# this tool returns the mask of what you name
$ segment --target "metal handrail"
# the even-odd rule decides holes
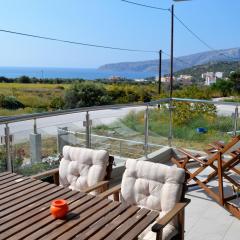
[[[6,124],[10,123],[37,119],[49,117],[64,115],[83,112],[88,112],[104,110],[115,109],[132,107],[149,106],[157,105],[157,104],[169,102],[169,98],[165,98],[163,99],[162,99],[145,103],[137,103],[125,104],[107,105],[99,106],[87,107],[71,109],[55,111],[51,112],[37,113],[31,114],[27,114],[15,116],[7,117],[1,117],[0,120],[0,124]]]
[[[200,103],[206,103],[218,105],[239,106],[240,104],[240,103],[232,102],[227,102],[217,101],[207,100],[197,99],[181,98],[172,98],[173,101],[185,102]]]
[[[43,118],[57,116],[71,114],[75,113],[88,112],[106,110],[111,109],[115,109],[133,107],[147,106],[151,106],[163,103],[168,103],[172,100],[173,101],[183,102],[200,103],[205,103],[219,105],[236,106],[237,108],[240,104],[240,103],[232,102],[213,101],[211,100],[194,99],[184,98],[163,98],[165,99],[160,99],[158,100],[145,103],[139,103],[123,104],[109,105],[99,106],[87,107],[71,109],[48,112],[41,113],[27,114],[15,116],[5,117],[0,117],[0,124],[5,124],[23,121]]]

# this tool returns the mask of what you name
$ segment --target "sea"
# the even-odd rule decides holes
[[[70,68],[40,67],[0,67],[0,77],[2,76],[10,78],[16,78],[22,76],[34,77],[43,79],[46,78],[51,79],[55,78],[70,79],[74,79],[79,78],[87,80],[104,79],[114,76],[131,79],[136,79],[156,76],[156,73],[150,72],[140,72],[108,71],[101,70],[97,69],[87,68]]]

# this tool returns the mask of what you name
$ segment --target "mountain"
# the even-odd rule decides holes
[[[190,75],[194,77],[195,78],[200,78],[202,74],[202,73],[209,72],[223,72],[223,76],[226,77],[233,71],[235,71],[240,70],[240,61],[236,61],[232,62],[222,61],[224,62],[217,62],[213,63],[213,62],[206,64],[194,66],[190,68],[188,68],[178,71],[176,71],[174,75],[176,76],[183,75]]]
[[[209,72],[223,72],[223,76],[224,78],[229,76],[232,71],[239,71],[240,69],[240,61],[229,62],[223,61],[225,62],[217,62],[213,63],[213,62],[206,64],[194,66],[190,68],[182,69],[184,70],[176,71],[174,74],[174,76],[178,77],[181,75],[190,75],[193,77],[192,80],[193,82],[198,83],[203,81],[202,77],[202,73]]]
[[[224,49],[220,50],[203,52],[189,55],[185,56],[179,57],[174,61],[174,71],[177,71],[191,67],[204,64],[222,62],[222,61],[229,62],[240,60],[240,48],[232,48],[230,49]],[[157,74],[158,70],[158,60],[148,60],[150,61],[127,62],[115,63],[111,64],[107,64],[99,67],[99,70],[122,72],[120,71],[129,72],[147,72]],[[169,58],[162,61],[162,70],[163,74],[169,73],[170,62]]]

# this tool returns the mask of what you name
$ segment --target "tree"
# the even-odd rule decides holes
[[[25,106],[13,96],[6,96],[0,95],[0,107],[8,109],[13,110],[21,108],[24,108]]]
[[[233,90],[237,92],[238,93],[240,93],[240,71],[236,71],[238,72],[234,72],[230,74],[230,81],[232,82],[233,86]]]
[[[17,81],[17,82],[22,83],[31,83],[32,82],[31,78],[30,78],[26,76],[22,76],[18,78]]]
[[[212,85],[212,89],[215,90],[221,91],[220,92],[223,97],[225,97],[231,94],[233,86],[233,82],[229,80],[219,79]]]
[[[79,82],[72,85],[69,90],[66,91],[64,99],[65,103],[65,108],[68,108],[73,109],[71,108],[85,107],[96,106],[110,104],[112,100],[110,96],[109,97],[104,87],[100,84],[98,84],[87,81],[88,82]]]
[[[50,108],[55,109],[63,109],[64,105],[64,99],[61,97],[54,97],[51,101],[49,105]]]

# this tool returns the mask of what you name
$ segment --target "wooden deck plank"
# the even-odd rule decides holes
[[[107,240],[115,240],[121,237],[125,234],[134,226],[147,215],[150,211],[151,210],[144,209],[140,209],[139,211],[126,221],[120,226],[112,232],[109,236],[104,239]]]
[[[88,239],[93,240],[99,240],[103,239],[111,233],[119,226],[123,223],[128,219],[132,217],[139,209],[139,207],[133,206],[129,208],[128,207],[127,211],[126,211],[122,214],[109,223],[103,228],[91,237]]]
[[[86,220],[82,221],[80,225],[73,224],[73,221],[68,223],[72,223],[72,224],[68,224],[69,227],[71,225],[75,226],[71,229],[65,229],[68,231],[57,238],[60,240],[67,240],[71,239],[76,236],[91,225],[92,224],[96,222],[102,217],[118,207],[120,204],[120,202],[112,202],[106,206],[98,211],[94,214],[89,216]],[[81,219],[81,216],[80,217]]]
[[[21,182],[27,179],[29,179],[29,177],[24,177],[16,179],[14,181],[10,181],[10,182],[3,184],[5,185],[0,185],[0,191],[10,186],[14,186],[15,188],[15,184],[19,182]]]
[[[87,199],[89,200],[85,203],[74,209],[70,210],[70,214],[68,214],[64,220],[59,219],[55,220],[50,215],[49,217],[44,219],[42,222],[38,222],[38,225],[40,225],[41,229],[37,228],[40,230],[32,232],[33,234],[25,238],[25,240],[29,240],[42,239],[40,238],[46,239],[46,236],[49,233],[55,234],[57,235],[62,232],[66,228],[68,223],[70,220],[75,221],[81,217],[81,221],[82,220],[88,217],[95,212],[100,208],[104,207],[105,205],[109,203],[109,200],[97,198],[92,199]],[[58,227],[64,225],[63,228],[59,228],[60,232],[56,231],[55,231]],[[48,236],[47,239],[49,240],[51,236]],[[88,198],[91,195],[87,195]]]
[[[155,212],[151,212],[151,213],[147,215],[144,219],[145,220],[140,222],[134,227],[125,235],[120,239],[125,240],[134,239],[138,236],[152,223],[159,217],[159,213]],[[151,229],[150,230],[151,232]]]
[[[31,192],[28,193],[23,196],[20,197],[11,201],[7,202],[2,201],[1,206],[0,204],[1,210],[2,213],[4,211],[2,210],[9,209],[11,207],[16,205],[20,203],[25,201],[26,200],[38,195],[53,187],[47,183],[45,183],[43,182],[36,186],[35,187],[35,191]],[[0,215],[1,217],[1,212]]]
[[[59,240],[78,239],[83,240],[88,239],[97,240],[104,239],[113,240],[121,238],[125,239],[133,239],[158,217],[158,213],[145,209],[141,209],[135,206],[130,207],[119,202],[113,202],[112,200],[95,197],[91,195],[70,190],[62,187],[8,172],[0,173],[0,240],[16,240],[22,239],[29,240],[40,239],[49,240],[58,238]],[[62,198],[67,200],[69,204],[69,213],[65,219],[54,219],[51,215],[49,209],[51,201],[57,198]]]
[[[3,194],[8,192],[9,191],[15,190],[19,189],[17,188],[22,186],[30,183],[34,181],[30,178],[24,178],[23,181],[16,182],[14,185],[11,185],[5,188],[0,190],[0,196]]]
[[[16,173],[7,173],[9,174],[5,174],[1,176],[0,177],[0,182],[3,180],[5,180],[9,178],[17,175]]]
[[[0,176],[4,176],[10,174],[13,174],[10,172],[5,171],[7,172],[2,172],[1,171]]]
[[[33,225],[26,228],[19,232],[14,236],[11,236],[13,237],[8,239],[15,239],[15,237],[27,238],[30,235],[34,240],[34,232],[37,236],[39,229],[43,228],[52,222],[57,221],[51,216],[49,211],[47,211],[47,217],[46,215],[43,219],[42,216],[35,216],[34,221],[33,219],[34,223],[36,220],[36,224]],[[77,203],[75,202],[69,205],[69,212],[71,212],[72,211],[80,205],[85,203],[89,201],[93,198],[93,196],[85,195],[87,196],[83,196]],[[45,214],[44,212],[43,214]],[[40,236],[41,238],[41,235]]]
[[[44,191],[40,194],[39,192],[39,194],[20,203],[9,208],[4,210],[5,211],[0,212],[0,216],[2,219],[2,217],[14,212],[24,207],[25,206],[32,204],[37,201],[38,201],[43,198],[50,195],[51,194],[57,191],[62,188],[57,188],[57,187],[53,185],[50,185],[45,187],[49,187],[49,190],[43,189],[46,191]]]
[[[0,195],[0,206],[4,205],[7,201],[8,202],[12,201],[16,199],[20,199],[22,197],[26,197],[31,193],[38,189],[43,187],[45,184],[43,185],[41,181],[34,181],[29,184],[11,191],[12,192],[8,192],[5,194]]]
[[[89,226],[89,228],[82,232],[78,236],[73,239],[78,240],[85,240],[92,236],[93,235],[98,231],[105,226],[111,221],[113,220],[129,208],[130,207],[124,204],[121,204],[121,205],[95,223],[93,225]]]
[[[15,188],[10,190],[11,191],[5,191],[1,194],[0,195],[0,200],[3,199],[4,199],[10,196],[13,196],[31,187],[41,183],[41,181],[37,181],[39,180],[35,181],[30,181],[26,184],[23,184],[21,187],[21,185]]]
[[[0,231],[1,235],[1,239],[9,239],[9,238],[17,233],[20,233],[16,236],[20,237],[21,235],[20,231],[25,231],[25,229],[29,227],[29,223],[30,221],[32,225],[36,223],[44,218],[49,216],[49,210],[51,202],[48,202],[45,206],[37,209],[34,209],[23,216],[21,216],[17,219],[14,219],[15,223],[12,221],[5,225],[5,231],[3,232]],[[85,196],[87,196],[83,193],[78,193],[74,191],[69,192],[61,195],[60,193],[59,198],[67,200],[68,204],[71,204],[77,201],[78,201]],[[19,223],[16,222],[18,221]]]
[[[14,175],[10,177],[1,181],[0,182],[0,188],[3,188],[5,186],[3,185],[10,182],[15,183],[14,179],[15,180],[20,179],[24,177],[20,175]]]
[[[35,215],[36,210],[37,211],[41,211],[42,207],[44,209],[50,205],[51,201],[55,199],[60,197],[62,194],[71,195],[70,193],[73,192],[75,193],[75,191],[70,191],[72,190],[68,189],[63,188],[51,194],[45,198],[42,199],[32,204],[30,204],[0,219],[0,232],[4,231],[6,229],[6,225],[9,226],[13,226],[17,224],[31,216]]]

